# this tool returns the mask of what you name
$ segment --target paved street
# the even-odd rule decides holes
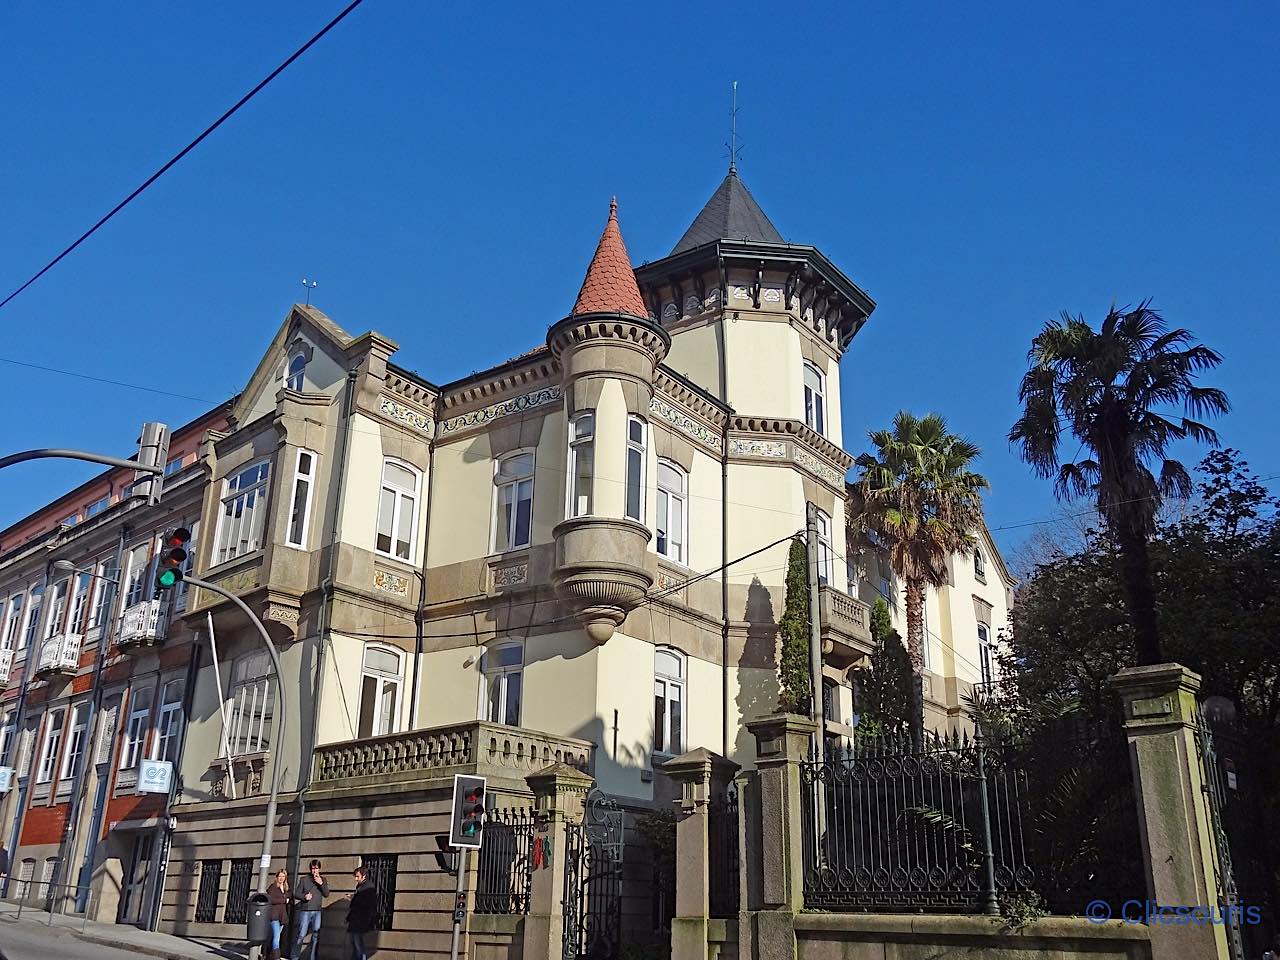
[[[83,958],[107,960],[137,960],[141,957],[156,957],[165,960],[214,960],[218,958],[243,958],[245,949],[243,943],[216,944],[144,931],[128,926],[91,922],[87,924],[76,918],[57,916],[52,926],[47,924],[48,914],[27,912],[17,920],[13,904],[0,903],[0,950],[5,960],[76,960]]]
[[[109,948],[80,940],[68,930],[55,927],[51,929],[38,924],[24,921],[15,922],[6,919],[0,922],[0,950],[6,960],[113,960],[138,960],[138,953]]]

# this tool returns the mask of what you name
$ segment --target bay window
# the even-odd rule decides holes
[[[221,503],[220,517],[212,563],[216,565],[257,550],[261,547],[267,512],[267,489],[270,472],[270,462],[265,460],[248,466],[227,479]]]
[[[593,502],[594,458],[594,413],[582,413],[571,421],[571,436],[569,454],[569,475],[570,479],[569,512],[570,518],[591,515]]]
[[[644,523],[643,502],[643,494],[645,482],[646,448],[646,422],[637,416],[629,416],[627,423],[627,451],[625,496],[626,494],[625,516]]]
[[[412,561],[414,551],[417,501],[419,486],[419,475],[416,470],[397,460],[385,459],[383,464],[376,532],[375,549],[377,553],[397,560]]]
[[[658,647],[655,652],[654,709],[654,753],[678,755],[684,751],[683,721],[684,715],[686,658],[680,652],[670,648]]]
[[[501,552],[530,545],[531,529],[534,463],[534,453],[528,452],[509,456],[497,462],[495,474],[495,515],[494,552]]]
[[[522,699],[523,648],[521,644],[503,644],[485,651],[481,661],[481,669],[484,679],[484,717],[491,722],[514,726],[518,726],[520,722]]]
[[[227,740],[234,755],[263,752],[269,749],[274,702],[273,675],[268,655],[264,650],[243,657],[234,664],[231,676],[229,720],[227,728]]]
[[[388,646],[367,643],[364,650],[358,734],[361,738],[384,735],[398,731],[399,708],[402,667],[402,657],[398,651]]]
[[[687,476],[677,465],[665,460],[659,460],[658,467],[656,521],[656,549],[660,554],[680,563],[687,563],[686,547],[687,537]]]

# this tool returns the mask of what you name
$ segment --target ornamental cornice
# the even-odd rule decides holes
[[[506,399],[494,404],[439,422],[438,427],[438,436],[442,438],[472,427],[480,427],[507,416],[514,414],[560,402],[562,398],[562,388],[556,384],[543,387],[535,391]]]
[[[724,409],[708,398],[691,388],[679,379],[660,367],[656,372],[654,382],[655,393],[663,395],[680,404],[693,413],[704,418],[711,425],[722,428],[725,423],[727,415]]]
[[[724,448],[723,434],[718,430],[696,419],[678,405],[661,396],[655,395],[651,400],[649,409],[652,418],[656,418],[698,442],[718,456],[722,455]]]
[[[434,392],[421,384],[415,382],[389,369],[385,379],[385,390],[396,398],[400,398],[420,407],[429,414],[434,413],[437,398]]]
[[[671,343],[670,335],[656,323],[649,319],[609,313],[593,313],[568,317],[554,325],[548,332],[547,345],[557,357],[572,348],[593,340],[610,339],[626,342],[647,351],[654,359],[655,364],[661,362],[668,353]]]
[[[733,415],[730,426],[732,430],[738,433],[787,435],[803,443],[816,453],[843,471],[847,471],[854,461],[854,457],[821,435],[801,421],[790,419]]]
[[[545,354],[531,359],[531,364],[512,370],[508,370],[498,375],[460,383],[440,395],[437,409],[443,411],[495,397],[554,379],[558,380],[559,368],[551,356]]]

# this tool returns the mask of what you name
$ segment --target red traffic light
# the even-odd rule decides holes
[[[185,547],[191,538],[191,533],[186,527],[176,527],[165,535],[161,554],[158,560],[156,574],[156,589],[162,590],[171,588],[184,578],[182,568],[188,557],[188,553]]]

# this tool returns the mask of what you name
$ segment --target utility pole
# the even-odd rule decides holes
[[[819,765],[823,763],[825,751],[825,717],[822,690],[822,660],[819,588],[820,584],[820,563],[816,509],[814,504],[808,503],[806,514],[806,533],[810,628],[809,641],[812,701],[813,707],[812,716],[817,724],[814,756]]]

